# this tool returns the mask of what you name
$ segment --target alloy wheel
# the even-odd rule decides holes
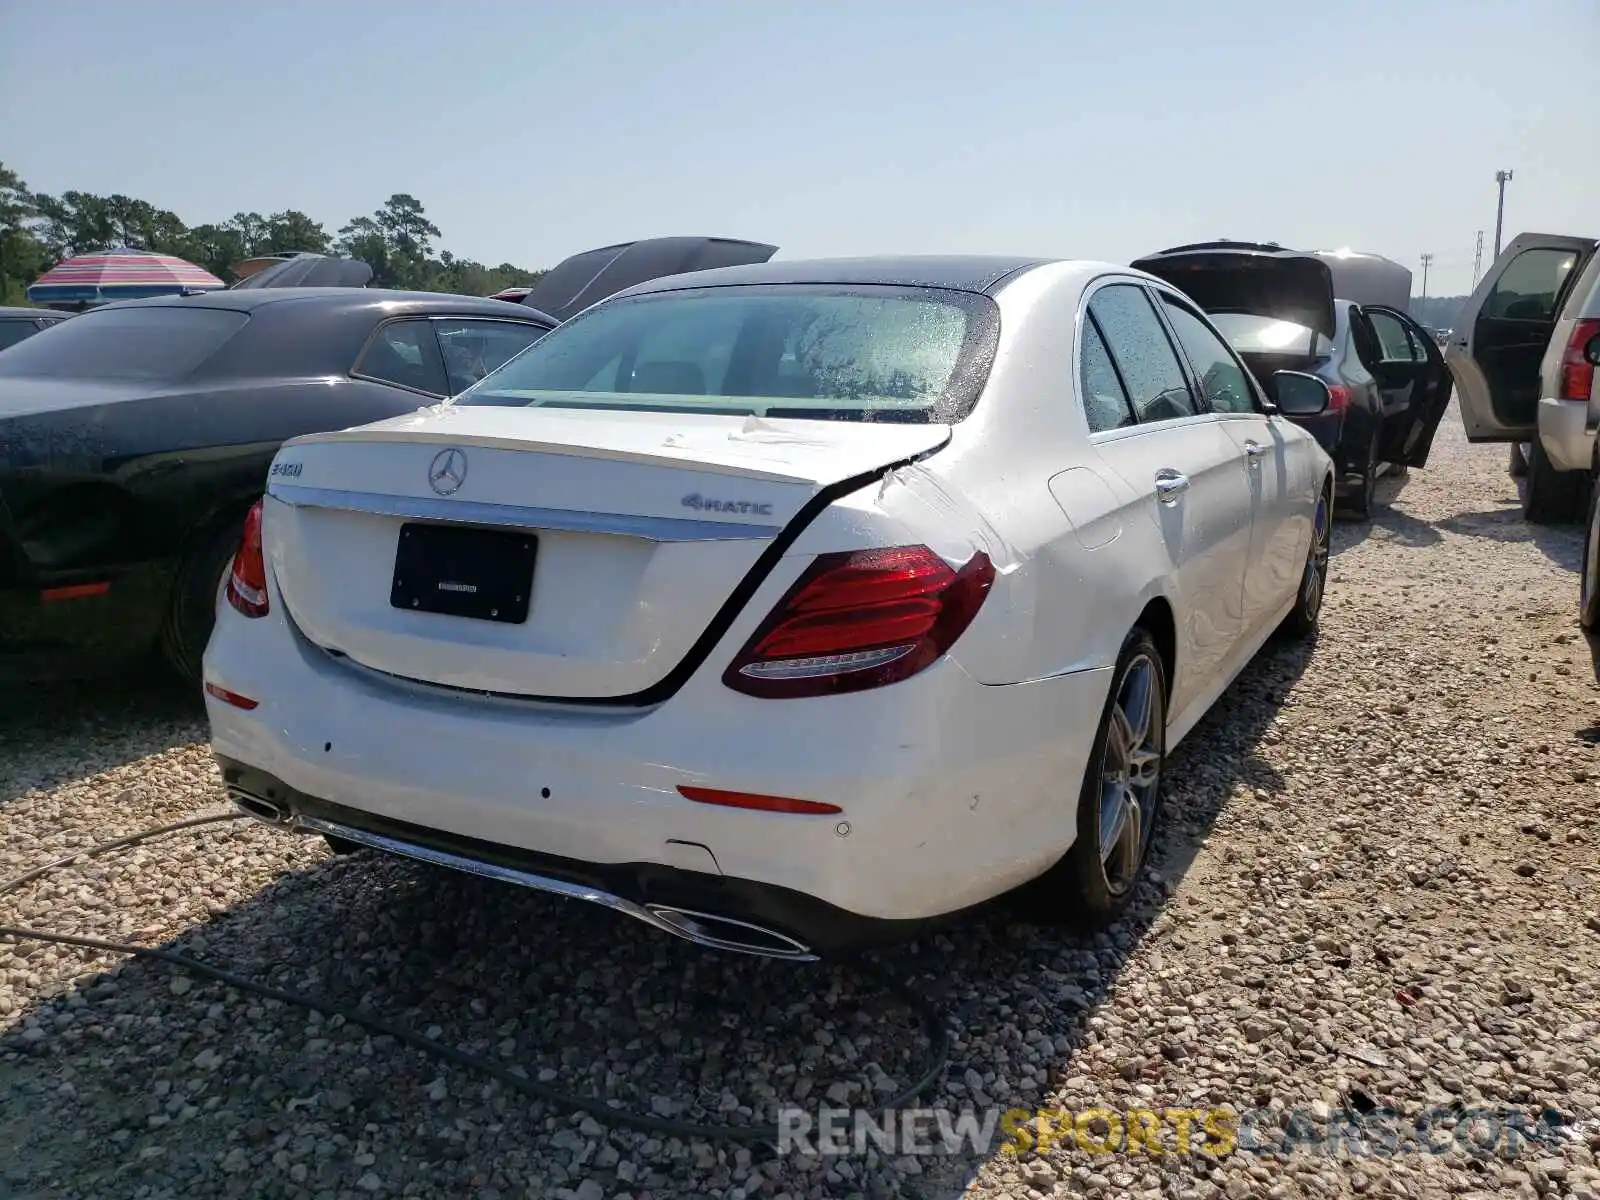
[[[1114,895],[1123,895],[1134,885],[1153,831],[1161,768],[1165,718],[1158,666],[1149,656],[1140,653],[1129,661],[1121,677],[1108,728],[1102,765],[1099,822],[1099,848],[1107,886]]]
[[[1307,616],[1314,620],[1319,613],[1324,594],[1330,551],[1330,526],[1328,504],[1325,496],[1319,496],[1313,520],[1313,539],[1304,569],[1301,592],[1302,606]]]

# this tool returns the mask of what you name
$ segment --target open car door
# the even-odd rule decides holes
[[[594,249],[568,257],[545,274],[520,302],[564,322],[600,300],[633,286],[663,276],[769,261],[778,250],[776,246],[733,239],[709,237],[671,237],[640,240]]]
[[[1453,377],[1469,442],[1525,442],[1536,437],[1541,361],[1567,295],[1596,249],[1595,238],[1526,233],[1518,235],[1498,256],[1463,307],[1446,348],[1445,358]]]
[[[1403,390],[1408,394],[1406,409],[1395,419],[1386,423],[1380,436],[1379,461],[1420,468],[1425,465],[1436,432],[1451,398],[1453,378],[1434,339],[1418,321],[1400,310],[1380,305],[1367,305],[1362,308],[1378,336],[1381,358],[1372,368],[1384,393]]]

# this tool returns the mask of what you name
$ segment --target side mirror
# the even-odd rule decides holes
[[[1271,376],[1277,409],[1283,415],[1289,417],[1309,417],[1319,415],[1326,411],[1331,401],[1331,395],[1328,385],[1315,375],[1293,371],[1277,371]]]

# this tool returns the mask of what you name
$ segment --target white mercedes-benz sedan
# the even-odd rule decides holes
[[[1136,270],[1095,262],[977,258],[891,258],[769,263],[657,279],[603,301],[534,344],[454,401],[386,422],[286,442],[244,532],[203,664],[214,749],[234,803],[276,825],[601,904],[707,946],[805,959],[896,936],[1020,886],[1042,913],[1109,923],[1128,905],[1158,825],[1164,759],[1276,629],[1314,633],[1327,574],[1332,463],[1289,415],[1315,415],[1329,396],[1316,377],[1283,371],[1258,381],[1181,291]]]

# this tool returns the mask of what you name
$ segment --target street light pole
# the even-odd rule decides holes
[[[1423,270],[1423,274],[1421,299],[1425,306],[1428,295],[1428,279],[1429,269],[1434,256],[1432,253],[1423,253],[1421,256],[1421,263]]]
[[[1505,186],[1513,177],[1513,172],[1509,170],[1501,170],[1496,172],[1496,179],[1498,187],[1498,200],[1494,244],[1494,254],[1497,259],[1501,250]]]

